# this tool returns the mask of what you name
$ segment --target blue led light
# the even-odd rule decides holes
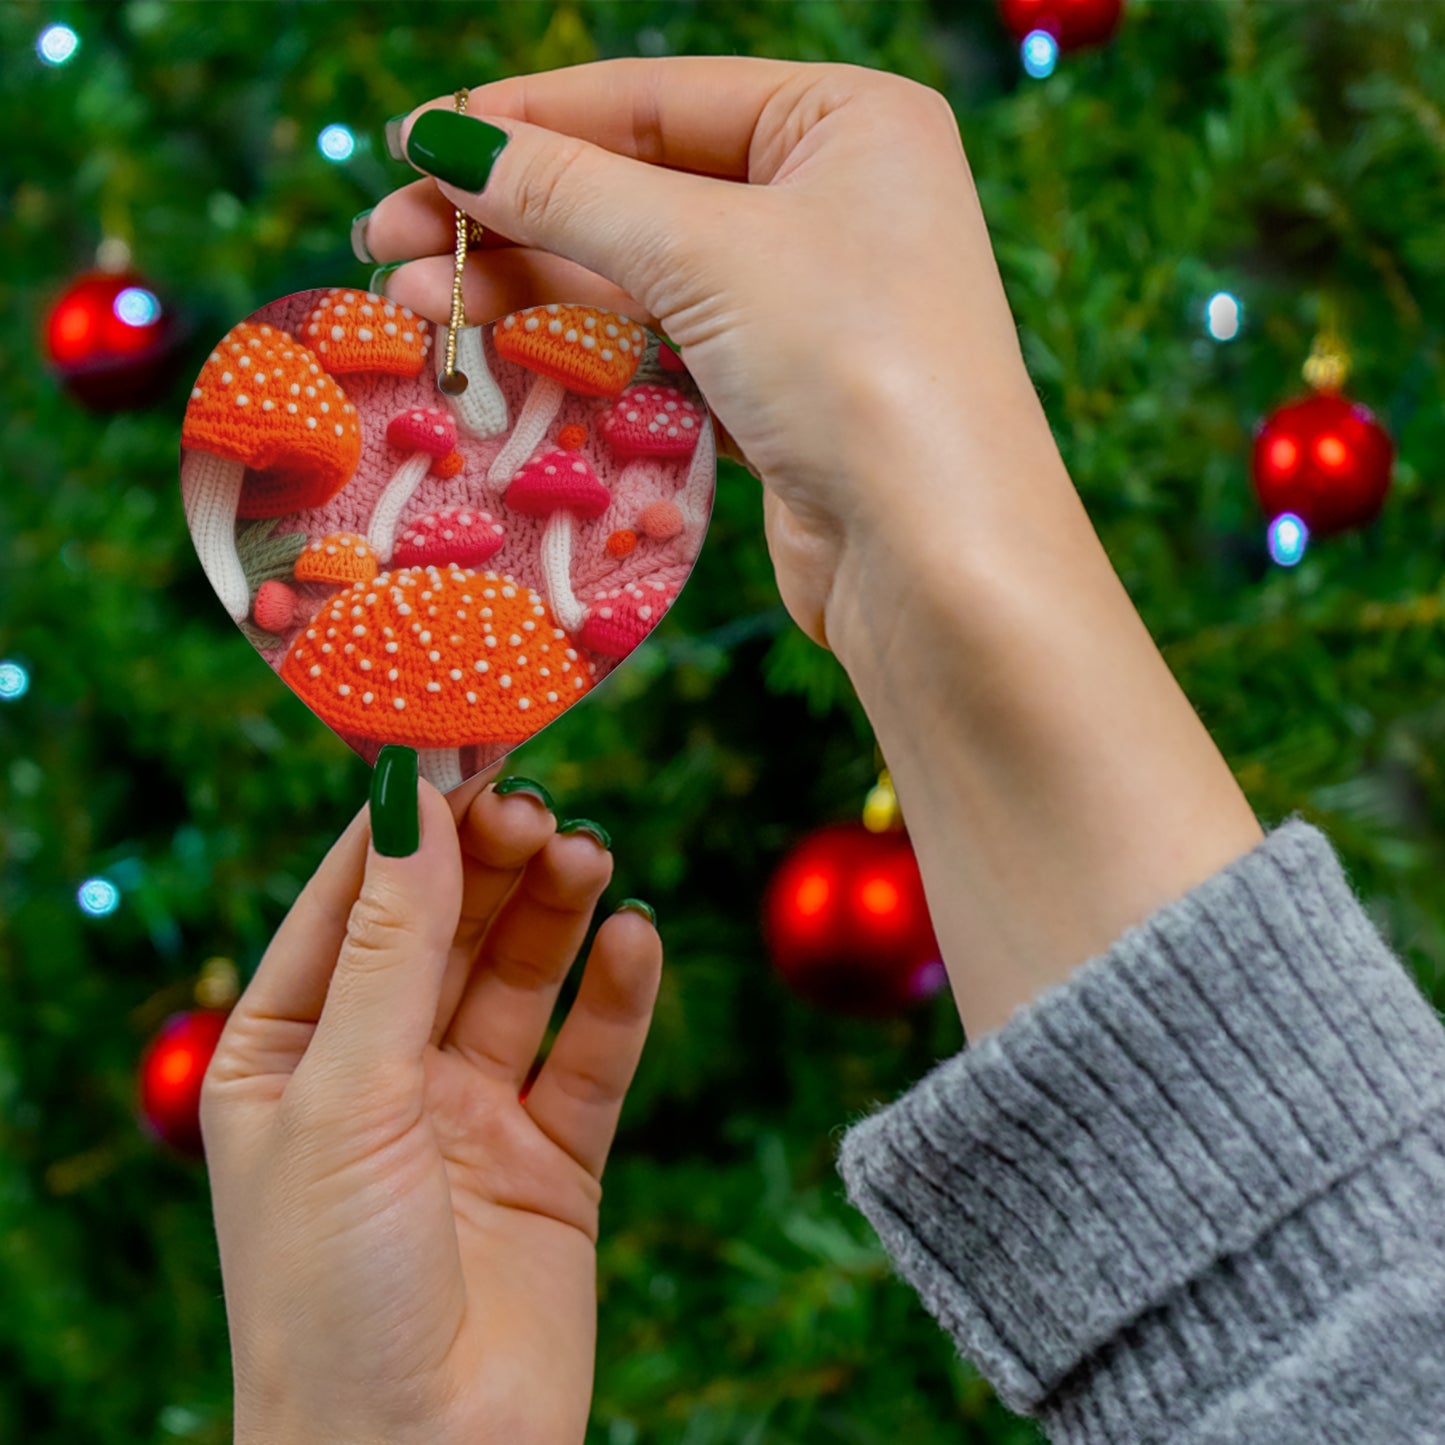
[[[1236,297],[1222,290],[1210,298],[1205,309],[1205,325],[1209,335],[1217,341],[1224,342],[1234,339],[1239,333],[1243,320],[1243,307]]]
[[[1045,30],[1036,30],[1029,33],[1021,44],[1021,57],[1024,70],[1031,78],[1045,79],[1055,71],[1059,54],[1059,46],[1054,36]]]
[[[121,896],[119,890],[113,882],[101,877],[85,880],[77,892],[77,901],[82,911],[91,917],[104,917],[113,913],[119,905]]]
[[[46,28],[37,39],[36,50],[39,57],[46,64],[59,67],[72,59],[79,47],[79,38],[74,30],[64,24],[55,24]]]
[[[138,287],[126,287],[116,297],[113,304],[113,311],[117,318],[128,326],[143,327],[151,324],[159,318],[162,309],[158,298],[149,290]]]
[[[24,666],[17,662],[6,660],[0,662],[0,701],[7,702],[16,701],[25,695],[29,688],[30,680],[28,672]]]
[[[332,124],[325,127],[318,136],[317,145],[323,156],[335,163],[341,163],[351,158],[356,148],[356,141],[353,133],[346,125]]]
[[[1299,563],[1305,553],[1309,538],[1309,531],[1304,521],[1295,514],[1287,512],[1279,515],[1271,522],[1268,531],[1268,548],[1272,560],[1280,566],[1291,567]]]

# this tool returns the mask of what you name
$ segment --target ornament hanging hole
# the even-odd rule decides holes
[[[437,385],[440,391],[449,396],[458,396],[464,393],[468,386],[468,379],[465,373],[459,371],[447,372],[438,378]]]

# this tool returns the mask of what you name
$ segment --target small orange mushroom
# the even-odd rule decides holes
[[[509,482],[518,467],[541,445],[568,389],[583,395],[615,398],[628,386],[646,347],[645,333],[627,317],[595,307],[576,304],[549,303],[509,314],[493,326],[493,343],[498,356],[526,367],[537,375],[508,440],[491,464],[487,480],[492,483]]]
[[[378,559],[365,538],[353,533],[339,533],[328,535],[311,543],[299,556],[295,564],[294,575],[298,581],[339,586],[358,581],[368,581],[377,576],[379,569]]]
[[[636,547],[638,543],[637,533],[629,529],[621,529],[614,532],[609,536],[605,545],[608,555],[618,559],[628,556]]]

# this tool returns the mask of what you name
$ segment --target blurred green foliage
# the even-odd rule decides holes
[[[150,1144],[134,1123],[134,1065],[146,1040],[215,952],[253,967],[290,899],[366,792],[366,767],[280,685],[215,605],[185,534],[174,471],[184,386],[151,410],[101,419],[76,409],[44,371],[36,337],[47,304],[111,234],[186,312],[197,351],[266,299],[364,275],[345,243],[350,216],[410,175],[385,157],[380,123],[429,96],[512,73],[613,55],[734,52],[881,66],[940,87],[954,103],[1031,365],[1080,490],[1132,595],[1266,820],[1301,810],[1333,834],[1376,915],[1439,1002],[1445,995],[1445,656],[1440,645],[1445,264],[1445,12],[1413,4],[1135,3],[1115,45],[1066,60],[1047,82],[1025,82],[989,3],[856,3],[175,3],[132,1],[0,7],[0,652],[32,669],[32,690],[0,715],[0,1440],[59,1445],[230,1440],[226,1326],[204,1172]],[[596,1445],[1032,1441],[934,1327],[844,1199],[831,1162],[839,1128],[961,1044],[948,1005],[885,1025],[837,1021],[790,999],[768,973],[755,914],[770,868],[802,831],[858,808],[876,765],[867,724],[837,664],[793,629],[779,605],[764,545],[757,483],[724,465],[713,529],[690,588],[655,636],[604,690],[514,755],[515,770],[545,779],[568,812],[604,819],[616,838],[616,895],[656,902],[670,960],[655,1028],[606,1183]],[[1355,356],[1354,393],[1380,410],[1401,448],[1393,499],[1375,529],[1314,548],[1297,570],[1271,569],[1245,475],[1253,422],[1291,393],[1326,297],[1339,306]],[[1225,346],[1204,339],[1204,301],[1222,287],[1245,301],[1245,334]],[[63,69],[38,64],[34,37],[55,20],[75,26],[82,48]],[[74,888],[99,872],[125,893],[113,918],[83,918]],[[332,166],[313,143],[331,121],[355,128],[357,155]]]

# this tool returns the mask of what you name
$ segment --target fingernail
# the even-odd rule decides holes
[[[406,857],[415,853],[419,846],[418,759],[416,750],[406,746],[388,745],[381,749],[373,774],[370,797],[370,814],[373,843],[378,853],[390,857]]]
[[[376,259],[368,247],[366,237],[367,224],[374,208],[368,208],[357,214],[352,220],[350,230],[350,245],[357,260],[365,264],[376,265]]]
[[[480,192],[485,187],[495,162],[510,138],[505,132],[486,122],[446,110],[431,109],[417,118],[406,141],[406,158],[418,168],[465,191]]]
[[[556,831],[561,834],[586,833],[593,837],[603,849],[610,850],[612,845],[610,835],[604,827],[594,821],[586,819],[572,819],[561,823]]]
[[[390,274],[406,262],[396,262],[379,266],[373,272],[368,283],[368,291],[378,296],[384,297],[386,281]]]
[[[646,917],[649,922],[655,926],[656,920],[655,910],[643,900],[632,898],[624,899],[618,906],[616,912],[627,911],[634,911]]]
[[[511,776],[494,785],[494,793],[505,796],[517,793],[522,793],[536,798],[550,811],[555,813],[556,809],[554,800],[548,791],[542,784],[524,777]]]
[[[409,112],[389,118],[385,123],[384,130],[385,142],[388,153],[394,160],[401,161],[405,160],[402,138],[402,128]]]

